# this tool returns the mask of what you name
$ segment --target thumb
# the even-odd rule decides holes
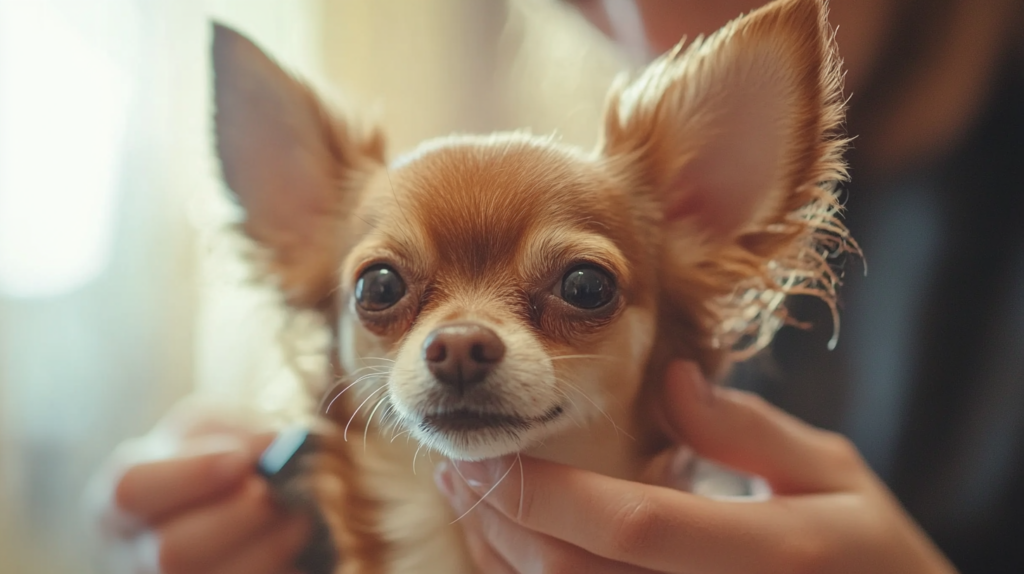
[[[706,380],[693,362],[675,362],[667,368],[665,384],[665,419],[672,433],[680,437],[700,455],[735,469],[762,476],[778,494],[790,494],[829,491],[851,487],[852,480],[861,473],[847,472],[853,464],[861,464],[855,448],[841,435],[817,429],[774,407],[755,394],[727,388],[716,388]]]

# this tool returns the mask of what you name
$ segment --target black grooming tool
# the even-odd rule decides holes
[[[309,468],[309,458],[317,449],[316,436],[306,428],[292,428],[279,433],[273,442],[262,454],[258,466],[258,473],[267,480],[277,501],[289,509],[307,514],[313,519],[313,530],[309,543],[296,560],[295,567],[307,574],[333,574],[339,557],[325,520],[314,500],[307,484],[307,472]]]

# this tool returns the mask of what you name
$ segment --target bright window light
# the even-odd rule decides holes
[[[0,0],[0,295],[12,297],[51,297],[75,291],[98,277],[109,263],[113,232],[117,181],[131,87],[129,74],[95,43],[103,37],[89,37],[45,0]]]

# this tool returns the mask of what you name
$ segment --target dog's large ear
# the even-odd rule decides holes
[[[383,139],[376,130],[362,134],[352,124],[331,116],[310,89],[284,71],[247,38],[224,26],[215,23],[212,54],[215,79],[216,127],[217,150],[226,182],[244,209],[243,230],[265,250],[267,271],[275,277],[289,304],[308,308],[323,303],[336,284],[337,269],[343,256],[340,234],[345,215],[370,172],[383,166]]]
[[[823,0],[778,0],[734,21],[707,38],[679,47],[652,63],[634,81],[617,85],[611,92],[600,150],[608,162],[626,177],[632,188],[652,197],[662,219],[666,244],[665,279],[690,300],[713,301],[716,308],[701,322],[714,323],[718,338],[709,344],[726,347],[753,335],[755,346],[766,343],[781,322],[781,293],[808,292],[831,298],[835,279],[823,253],[845,245],[845,231],[835,217],[838,208],[834,183],[847,175],[841,156],[846,142],[836,134],[843,119],[842,76]]]

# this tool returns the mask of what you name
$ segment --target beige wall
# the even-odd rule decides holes
[[[376,0],[372,2],[326,1],[323,20],[324,70],[326,77],[356,103],[378,111],[397,152],[409,148],[424,139],[457,131],[473,132],[525,128],[541,133],[559,131],[567,141],[590,144],[596,135],[596,120],[607,85],[623,63],[604,41],[569,10],[551,0],[524,0],[511,5],[497,0]]]

